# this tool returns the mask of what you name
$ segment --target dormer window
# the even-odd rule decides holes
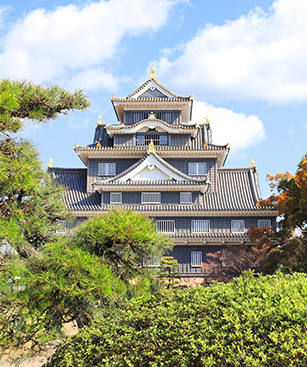
[[[116,174],[116,163],[99,163],[98,166],[98,175],[101,176],[112,176]]]
[[[148,146],[151,141],[153,141],[154,146],[165,146],[169,145],[169,135],[167,134],[163,134],[152,132],[148,132],[150,133],[143,133],[137,134],[134,136],[135,140],[135,144],[133,145],[140,146]]]
[[[189,175],[205,175],[207,172],[207,164],[205,163],[189,163],[188,168]]]

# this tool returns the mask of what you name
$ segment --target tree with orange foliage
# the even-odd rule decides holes
[[[245,270],[250,269],[266,274],[272,274],[278,269],[288,273],[296,271],[307,273],[307,153],[302,159],[298,166],[298,170],[294,176],[289,172],[276,174],[275,176],[267,175],[272,191],[277,190],[268,198],[260,201],[258,205],[264,208],[273,207],[277,209],[281,218],[278,224],[278,230],[275,234],[269,227],[259,228],[251,226],[249,235],[251,242],[257,244],[253,246],[249,246],[245,244],[238,246],[232,246],[225,250],[209,254],[212,263],[220,265],[227,280],[232,277],[237,276]],[[295,235],[295,229],[301,230],[301,235]],[[231,259],[225,257],[225,253],[231,253]],[[227,267],[223,266],[227,261]]]
[[[272,269],[277,267],[281,268],[286,272],[300,271],[307,272],[307,238],[305,229],[307,225],[307,153],[302,159],[298,166],[297,172],[294,176],[288,172],[284,174],[278,174],[274,176],[267,175],[272,190],[276,189],[277,193],[273,194],[267,199],[261,201],[260,205],[265,206],[274,206],[279,212],[281,219],[278,224],[279,231],[276,233],[275,240],[276,245],[274,245],[268,254],[267,259]],[[297,229],[302,232],[300,236],[294,234]]]

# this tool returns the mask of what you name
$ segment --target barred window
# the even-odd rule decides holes
[[[146,192],[141,194],[141,203],[144,204],[157,204],[161,203],[161,193],[159,192]]]
[[[191,229],[192,233],[200,233],[209,232],[210,225],[210,221],[208,220],[192,220],[191,225]]]
[[[115,175],[116,173],[116,163],[99,163],[98,166],[98,175],[108,176]]]
[[[207,172],[207,164],[205,163],[189,163],[188,168],[189,175],[205,175]]]
[[[144,257],[143,260],[143,266],[152,267],[160,267],[161,263],[161,255],[158,255],[154,257]]]
[[[230,266],[232,263],[232,259],[233,255],[232,251],[226,250],[225,249],[222,253],[222,257],[221,262],[222,262],[222,266]]]
[[[67,224],[66,220],[59,220],[57,221],[58,227],[58,229],[56,231],[57,234],[65,234],[67,230]]]
[[[156,229],[158,232],[167,233],[173,233],[175,230],[175,221],[173,220],[157,220],[156,223]]]
[[[164,112],[164,121],[169,124],[173,124],[173,112]]]
[[[146,133],[148,134],[136,134],[134,138],[135,144],[137,146],[148,146],[151,142],[152,141],[155,146],[167,146],[169,143],[169,135],[167,134],[162,134],[158,133],[156,134],[150,133]]]
[[[142,112],[134,112],[133,115],[133,124],[135,124],[142,120]]]
[[[234,233],[244,233],[245,229],[245,221],[243,220],[232,220],[231,223],[231,232]]]
[[[185,203],[192,203],[192,193],[190,192],[181,192],[180,195],[180,203],[184,204]]]
[[[116,192],[114,193],[110,193],[110,204],[122,204],[122,193],[118,192],[118,193]]]
[[[196,252],[191,252],[191,267],[198,267],[202,265],[202,252],[198,251]]]
[[[271,220],[258,220],[257,226],[259,227],[257,228],[270,227],[271,227]]]

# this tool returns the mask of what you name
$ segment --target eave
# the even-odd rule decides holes
[[[131,125],[105,125],[105,129],[108,135],[112,138],[116,134],[133,134],[147,128],[148,129],[157,129],[157,131],[163,131],[174,134],[187,134],[187,133],[191,134],[192,138],[196,137],[200,126],[194,125],[195,126],[181,125],[175,125],[168,124],[162,120],[150,118],[139,121],[137,124]]]
[[[241,216],[249,217],[268,216],[275,217],[279,214],[274,211],[261,211],[263,210],[255,211],[195,211],[158,211],[152,210],[154,211],[140,211],[140,213],[146,216],[155,217],[160,217],[171,216],[178,217],[176,216],[184,217],[182,216],[197,217],[201,216],[205,218],[216,217],[223,217],[227,216],[236,217],[243,217]],[[83,217],[98,215],[106,213],[114,208],[123,207],[123,205],[109,205],[109,210],[93,211],[70,211],[71,215]]]
[[[217,167],[219,168],[223,166],[226,160],[230,150],[229,146],[224,146],[214,147],[209,145],[208,147],[203,147],[200,149],[196,150],[189,147],[162,147],[156,146],[155,149],[161,158],[179,158],[196,157],[198,156],[212,158],[217,158]],[[75,146],[74,150],[85,165],[87,166],[87,162],[89,158],[103,158],[118,157],[127,158],[131,157],[140,158],[146,154],[148,147],[144,146],[128,147],[110,147],[82,146]]]

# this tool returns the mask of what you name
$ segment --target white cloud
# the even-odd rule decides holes
[[[170,11],[176,2],[175,0],[157,0],[153,2],[149,0],[102,0],[98,2],[92,2],[82,7],[71,5],[59,7],[53,11],[47,11],[43,9],[38,9],[28,14],[16,24],[11,25],[8,32],[1,41],[3,51],[0,55],[0,68],[2,77],[25,78],[39,83],[52,80],[65,78],[73,72],[78,72],[80,80],[87,73],[93,73],[93,69],[98,67],[105,79],[99,81],[109,84],[114,82],[111,77],[102,70],[102,66],[105,61],[109,60],[119,51],[121,42],[124,36],[130,35],[135,36],[157,30],[167,22]],[[91,70],[85,72],[86,68]]]
[[[248,116],[242,113],[235,113],[234,111],[219,107],[215,107],[202,101],[194,101],[193,112],[193,122],[203,122],[205,116],[208,116],[212,130],[213,138],[213,143],[224,145],[229,143],[232,151],[236,151],[244,149],[256,144],[263,140],[265,137],[265,133],[262,121],[255,115],[250,115]]]
[[[276,0],[267,14],[257,8],[246,16],[242,16],[234,21],[226,21],[224,25],[220,26],[207,25],[204,29],[199,30],[198,34],[184,46],[182,55],[174,61],[170,61],[170,56],[164,53],[156,67],[160,76],[164,79],[172,79],[172,84],[183,89],[190,88],[202,98],[214,98],[217,94],[219,98],[245,100],[261,100],[276,104],[307,101],[307,75],[306,71],[307,59],[307,0]]]

